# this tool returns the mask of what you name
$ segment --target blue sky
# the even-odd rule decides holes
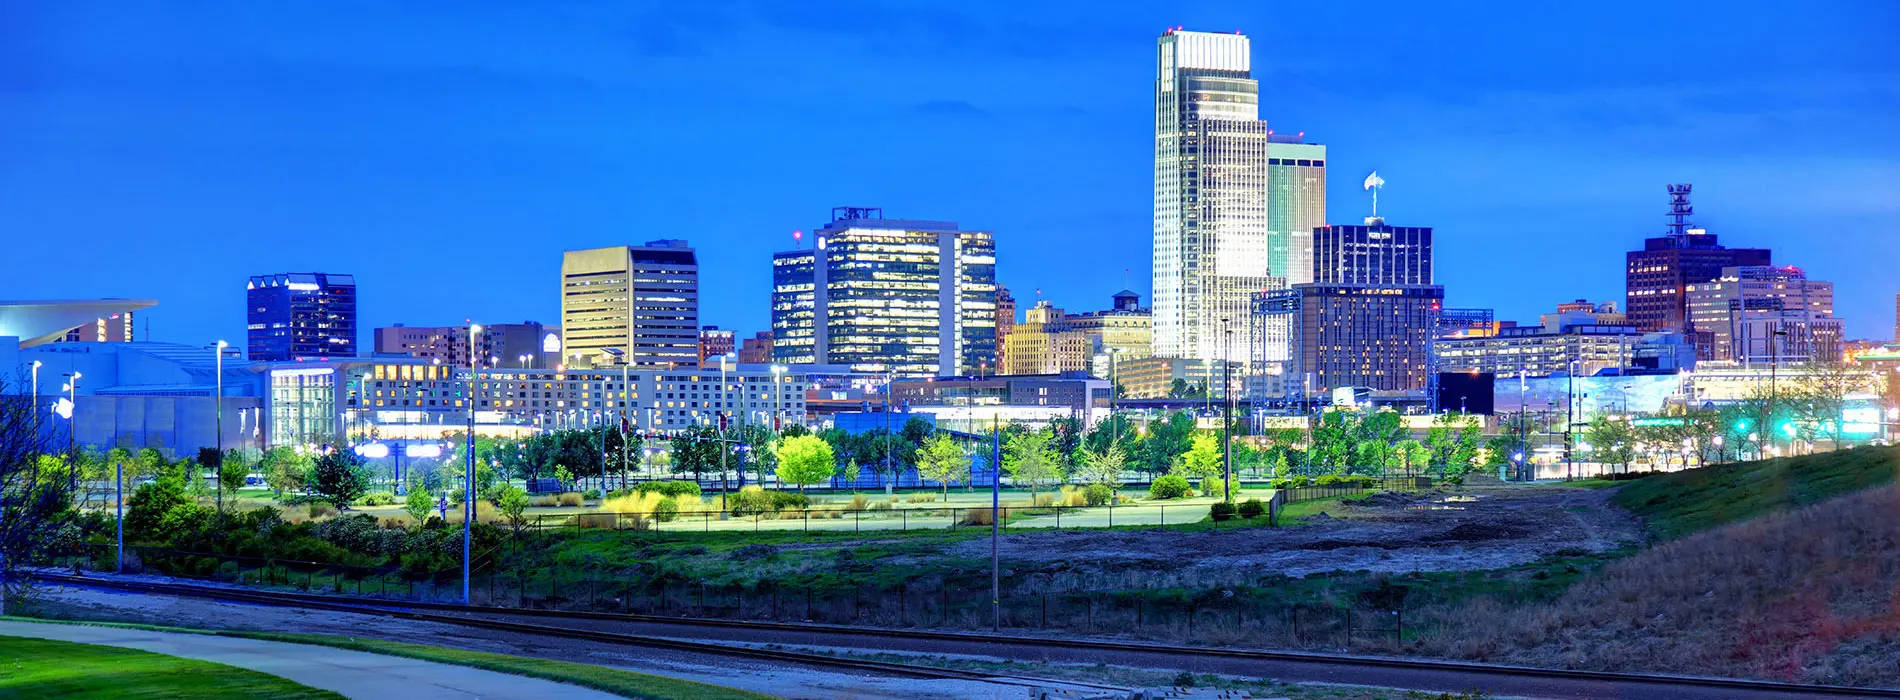
[[[1573,297],[1621,301],[1623,251],[1664,230],[1665,183],[1694,182],[1699,221],[1732,245],[1772,246],[1775,259],[1832,282],[1851,337],[1888,338],[1893,327],[1900,206],[1900,5],[1892,3],[1071,3],[760,3],[0,2],[0,298],[145,297],[161,300],[147,315],[154,340],[242,339],[245,277],[280,271],[352,272],[359,279],[362,326],[557,319],[559,251],[674,237],[691,240],[702,259],[702,322],[750,333],[768,325],[769,252],[791,247],[790,231],[820,226],[833,205],[881,206],[893,217],[946,219],[997,232],[1001,278],[1025,305],[1041,293],[1066,309],[1102,308],[1123,282],[1147,294],[1151,231],[1153,42],[1166,26],[1250,34],[1264,117],[1278,131],[1302,131],[1330,148],[1329,220],[1355,222],[1369,207],[1358,182],[1375,167],[1388,182],[1380,207],[1392,224],[1436,227],[1437,272],[1451,305],[1496,307],[1501,318],[1523,320]]]

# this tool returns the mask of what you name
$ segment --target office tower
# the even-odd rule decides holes
[[[1739,266],[1724,268],[1716,280],[1686,286],[1688,317],[1698,360],[1730,361],[1748,364],[1782,362],[1836,361],[1841,357],[1843,327],[1840,319],[1833,317],[1833,285],[1829,282],[1808,279],[1800,267]]]
[[[1293,286],[1298,298],[1298,317],[1291,341],[1301,374],[1287,389],[1317,393],[1340,387],[1361,387],[1384,393],[1410,393],[1425,390],[1431,371],[1431,349],[1444,299],[1443,288],[1432,283],[1432,228],[1390,226],[1377,217],[1368,217],[1363,225],[1322,226],[1314,231],[1313,283]]]
[[[997,366],[1002,367],[1006,363],[1007,351],[1007,339],[1015,324],[1016,310],[1016,303],[1006,286],[998,284],[997,289],[996,312],[995,316],[997,345]]]
[[[1440,336],[1434,343],[1440,373],[1492,373],[1499,377],[1542,376],[1572,371],[1581,376],[1590,376],[1603,369],[1633,366],[1633,358],[1662,342],[1656,337],[1665,334],[1644,334],[1628,323],[1624,315],[1616,312],[1613,303],[1596,304],[1581,300],[1557,304],[1555,313],[1541,314],[1539,325],[1498,327],[1492,333],[1464,333]],[[1446,327],[1444,316],[1455,310],[1445,308],[1440,327]],[[1676,337],[1670,345],[1681,342]]]
[[[565,252],[562,261],[561,304],[565,363],[571,367],[599,367],[617,363],[608,348],[623,352],[634,367],[695,366],[698,360],[698,276],[695,252],[684,240],[657,240],[642,246],[618,246]]]
[[[1245,330],[1252,294],[1269,287],[1268,183],[1269,131],[1258,115],[1258,86],[1250,71],[1250,43],[1244,35],[1169,30],[1158,39],[1155,96],[1155,162],[1153,262],[1153,353],[1162,357],[1215,358],[1221,356],[1225,330],[1235,324]]]
[[[1694,213],[1690,202],[1691,184],[1673,184],[1668,186],[1671,202],[1669,232],[1664,236],[1645,239],[1644,249],[1626,253],[1626,308],[1630,321],[1643,331],[1670,331],[1688,333],[1687,310],[1687,289],[1689,285],[1712,281],[1721,275],[1724,267],[1765,266],[1772,263],[1768,249],[1729,249],[1719,245],[1717,236],[1693,225],[1687,219]]]
[[[700,330],[698,348],[698,360],[700,365],[705,366],[710,361],[711,365],[716,366],[719,362],[718,358],[735,351],[735,332],[730,330],[722,330],[715,326],[708,326]]]
[[[1011,332],[1001,366],[1003,374],[1049,374],[1083,370],[1106,379],[1115,371],[1114,363],[1147,357],[1152,344],[1151,317],[1148,309],[1139,306],[1139,294],[1124,290],[1112,296],[1112,306],[1107,310],[1070,314],[1044,300],[1025,312],[1024,322]]]
[[[1312,231],[1326,224],[1325,188],[1326,184],[1326,146],[1304,142],[1303,135],[1270,133],[1268,148],[1268,267],[1270,275],[1285,278],[1288,285],[1312,282]]]
[[[991,232],[961,230],[955,222],[885,219],[880,208],[834,207],[831,221],[813,233],[814,248],[774,254],[773,328],[774,358],[781,363],[836,364],[867,372],[890,372],[907,377],[951,375],[996,368],[996,298],[994,241]]]
[[[435,327],[396,325],[374,329],[373,352],[380,356],[409,356],[453,367],[467,367],[472,360],[477,368],[553,368],[562,361],[560,335],[539,322],[525,321],[520,323],[483,324],[471,354],[469,346],[469,327],[465,325]]]
[[[745,364],[758,364],[769,363],[773,361],[773,336],[771,331],[759,331],[752,337],[743,340],[738,351],[738,362]]]
[[[357,293],[352,274],[287,273],[251,277],[247,284],[247,358],[253,361],[282,361],[355,357],[357,353],[356,327]]]

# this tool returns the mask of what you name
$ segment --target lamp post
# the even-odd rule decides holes
[[[1223,421],[1223,501],[1232,503],[1231,470],[1231,426],[1232,406],[1230,369],[1232,365],[1229,356],[1231,348],[1232,330],[1223,319],[1224,340],[1222,360],[1223,368],[1223,406],[1224,410]]]
[[[222,361],[224,350],[228,345],[227,341],[219,340],[214,345],[215,384],[214,405],[215,416],[214,427],[216,433],[217,469],[214,475],[218,480],[216,505],[220,518],[222,517],[222,498],[224,469],[223,464],[225,457],[223,445],[222,416]]]
[[[775,432],[782,434],[783,414],[782,404],[783,392],[783,375],[787,370],[787,366],[775,364],[770,367],[773,377],[775,398],[773,427]]]
[[[69,452],[74,449],[76,440],[75,436],[76,430],[77,407],[76,400],[76,386],[83,373],[76,371],[62,375],[69,379],[63,384],[62,389],[67,392],[70,406],[69,425]]]
[[[471,533],[474,510],[475,457],[474,452],[475,400],[475,350],[476,338],[481,330],[480,324],[470,324],[469,329],[469,365],[466,395],[465,473],[464,478],[463,518],[462,603],[467,606],[470,602],[471,552]]]
[[[727,437],[725,433],[731,410],[730,386],[728,376],[730,364],[736,358],[734,353],[729,352],[719,356],[721,375],[721,410],[716,412],[719,421],[717,425],[718,436],[722,441]],[[721,507],[724,511],[728,489],[727,476],[728,467],[727,458],[730,443],[720,442],[721,468]],[[740,474],[742,488],[743,486],[743,473]]]
[[[30,364],[31,382],[31,409],[37,413],[38,381],[39,368],[43,365],[43,361],[35,360]]]

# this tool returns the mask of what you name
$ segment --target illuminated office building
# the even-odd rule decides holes
[[[1303,135],[1271,134],[1268,147],[1268,268],[1271,275],[1284,278],[1288,285],[1312,282],[1313,231],[1326,224],[1325,188],[1326,184],[1326,146],[1304,142]]]
[[[961,230],[955,222],[888,219],[876,208],[834,207],[830,223],[812,233],[813,248],[773,255],[772,333],[774,358],[778,363],[840,365],[859,372],[890,372],[902,377],[925,377],[996,371],[996,297],[994,241],[991,232]]]
[[[1285,384],[1290,392],[1322,393],[1338,387],[1358,387],[1388,394],[1403,394],[1425,391],[1431,372],[1432,341],[1437,334],[1444,295],[1443,287],[1433,284],[1431,227],[1396,227],[1370,216],[1363,225],[1322,226],[1314,231],[1313,283],[1296,285],[1279,306],[1281,311],[1293,312],[1290,302],[1297,298],[1297,317],[1292,326],[1292,364],[1300,371]],[[1275,295],[1262,295],[1263,302]]]
[[[557,331],[537,322],[525,321],[520,323],[483,324],[472,353],[469,347],[469,327],[464,325],[435,327],[396,325],[374,329],[373,352],[380,356],[403,355],[453,367],[467,367],[472,360],[477,367],[552,368],[561,362],[561,341]]]
[[[253,361],[281,361],[354,357],[357,353],[357,291],[352,274],[288,273],[250,277],[247,286],[247,358]]]
[[[1642,331],[1672,331],[1694,335],[1688,320],[1688,286],[1716,280],[1724,268],[1742,266],[1765,266],[1772,263],[1768,249],[1731,249],[1720,246],[1717,236],[1687,221],[1694,211],[1689,201],[1692,186],[1686,184],[1668,185],[1672,208],[1668,235],[1644,239],[1644,249],[1626,253],[1626,309],[1630,321]]]
[[[573,367],[609,366],[618,362],[608,350],[619,351],[633,367],[657,368],[697,365],[699,352],[698,275],[695,251],[683,240],[660,240],[641,245],[565,251],[562,262],[561,303],[564,363]]]
[[[1829,282],[1808,279],[1800,268],[1791,266],[1741,266],[1724,268],[1715,280],[1686,286],[1689,318],[1698,360],[1730,361],[1748,364],[1830,362],[1841,359],[1844,338],[1842,320],[1833,316],[1833,285]]]

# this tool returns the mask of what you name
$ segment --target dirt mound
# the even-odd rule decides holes
[[[1365,498],[1354,501],[1347,501],[1347,505],[1366,508],[1404,508],[1424,501],[1428,498],[1422,495],[1388,491],[1374,494]]]
[[[1531,528],[1527,523],[1507,520],[1491,520],[1489,521],[1467,521],[1459,523],[1440,535],[1437,539],[1450,541],[1473,542],[1517,538],[1530,534]]]

